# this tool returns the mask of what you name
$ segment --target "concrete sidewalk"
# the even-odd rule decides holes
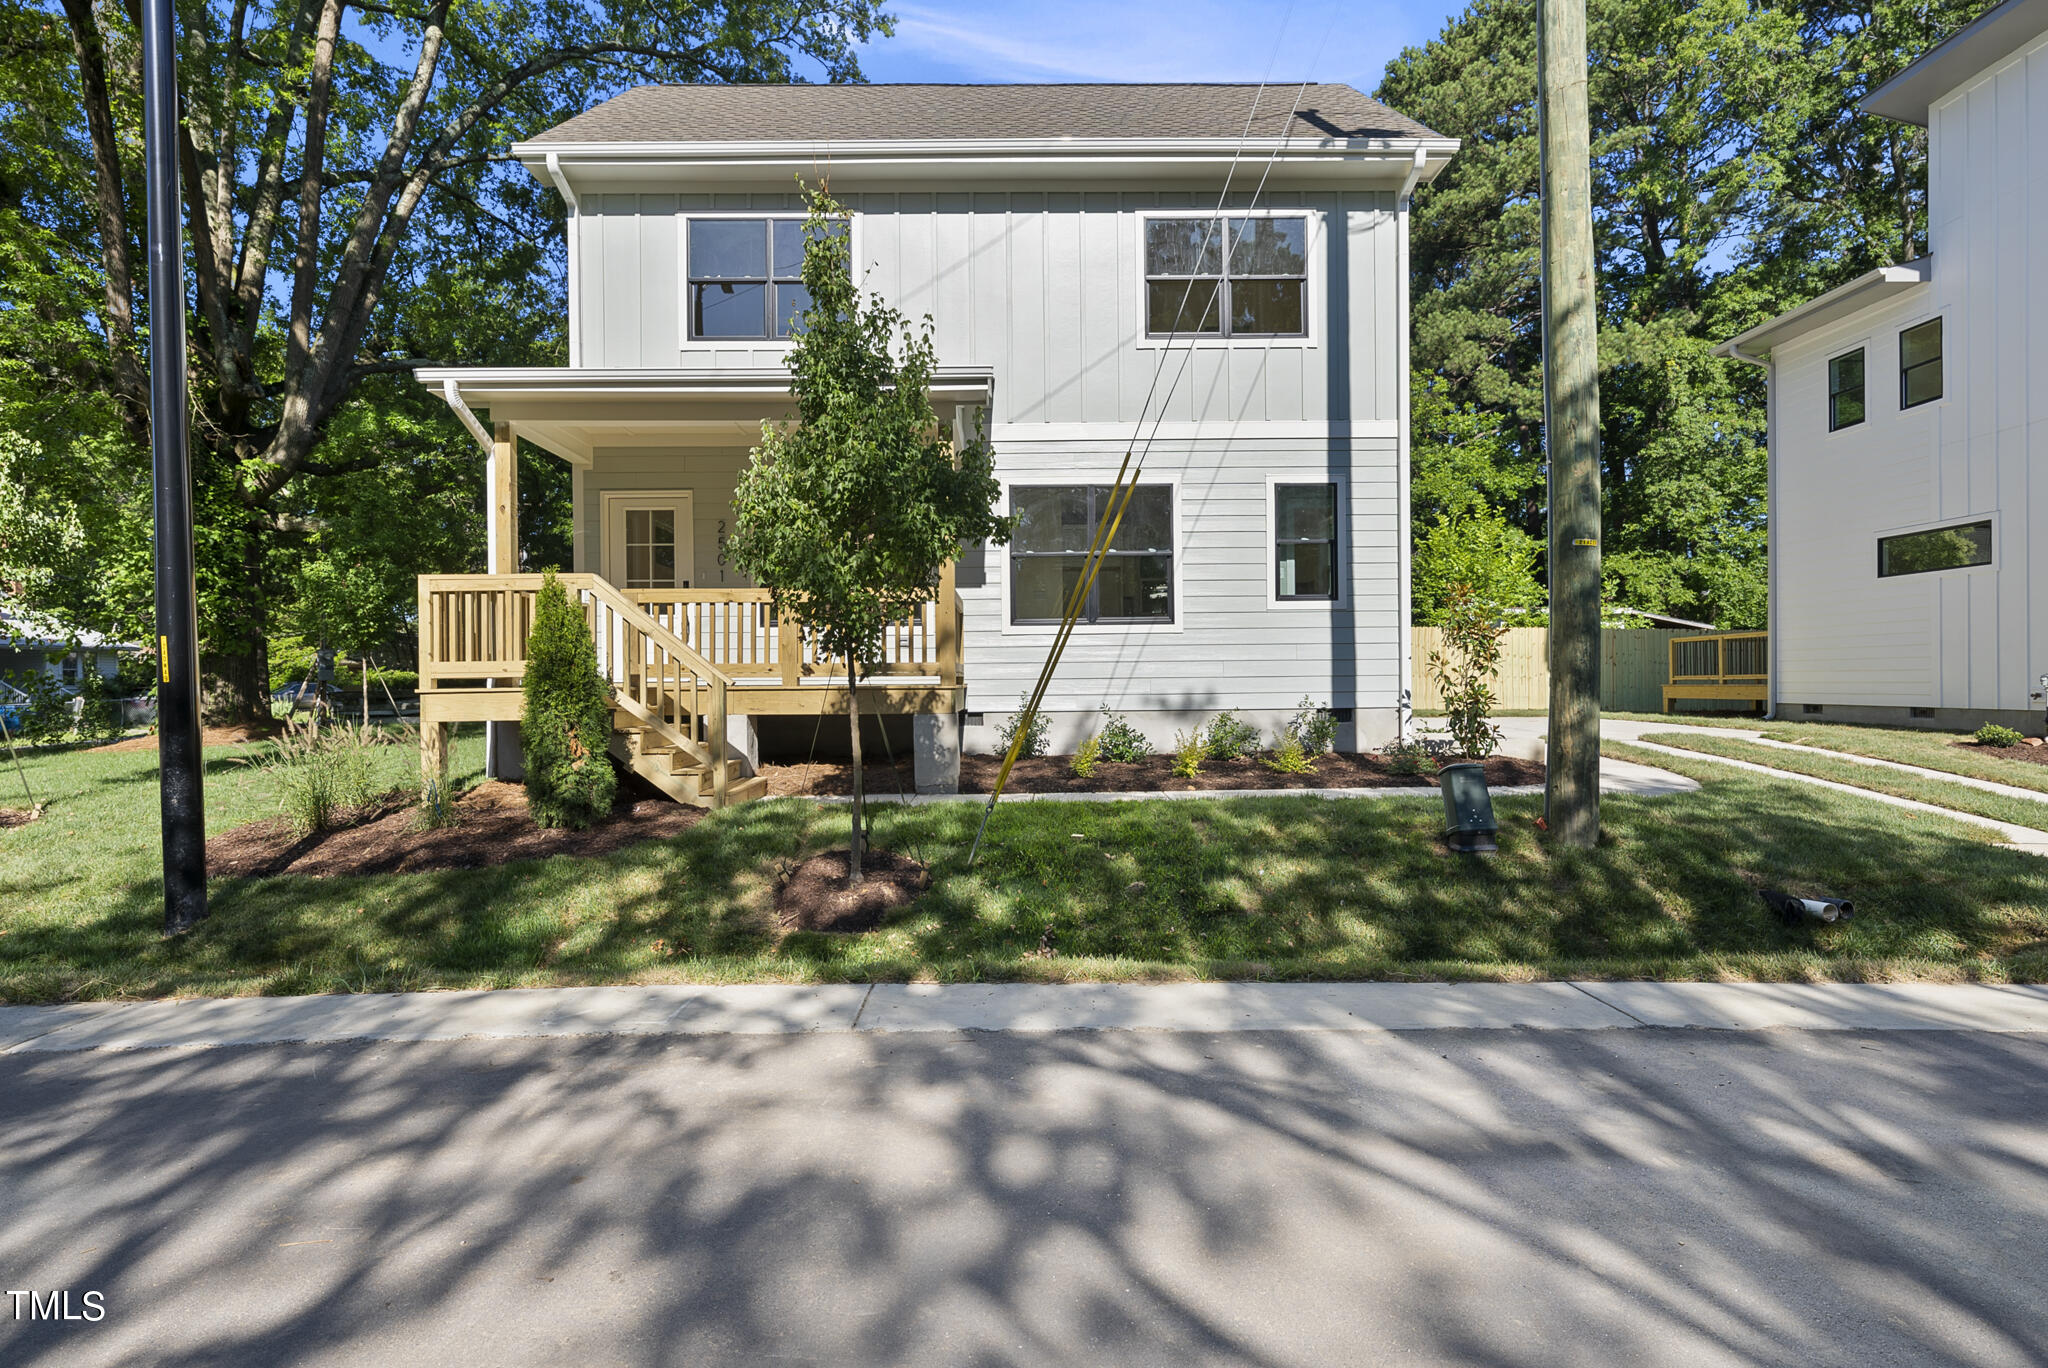
[[[2048,1032],[2048,987],[1926,984],[1776,984],[1624,982],[1540,983],[1292,983],[640,986],[262,998],[196,999],[42,1007],[0,1007],[0,1054],[365,1040],[398,1041],[539,1037],[1146,1030],[1172,1032],[1498,1030],[1589,1030],[1658,1028]]]

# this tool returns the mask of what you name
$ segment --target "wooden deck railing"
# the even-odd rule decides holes
[[[1767,705],[1769,682],[1769,634],[1765,632],[1738,632],[1677,636],[1670,639],[1668,681],[1663,690],[1664,711],[1670,712],[1679,699],[1749,701],[1760,707]]]

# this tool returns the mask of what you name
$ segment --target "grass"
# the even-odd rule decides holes
[[[1881,793],[2040,830],[2048,830],[2048,794],[2040,801],[1988,792],[1966,785],[1819,755],[1806,754],[1763,745],[1745,739],[1697,733],[1653,732],[1639,738],[1644,742],[1737,759]]]
[[[709,817],[683,835],[584,860],[556,859],[475,871],[331,879],[215,881],[210,921],[175,941],[160,937],[153,753],[86,751],[30,758],[31,778],[52,800],[44,820],[0,834],[0,997],[10,1001],[672,981],[1119,980],[1185,978],[1522,980],[1549,977],[2048,980],[2048,862],[1987,844],[1980,830],[1854,798],[1638,751],[1650,764],[1699,770],[1703,791],[1670,799],[1608,799],[1605,840],[1595,852],[1554,850],[1538,837],[1539,799],[1500,800],[1500,855],[1458,859],[1440,852],[1438,805],[1428,800],[1253,799],[1009,805],[996,814],[979,867],[963,866],[977,804],[881,809],[876,840],[934,865],[935,890],[875,933],[857,937],[779,933],[769,913],[777,866],[844,841],[845,811],[795,800],[750,803]],[[216,829],[274,812],[268,775],[211,752],[207,807]],[[1821,928],[1780,926],[1754,894],[1758,883],[1855,896],[1857,920]],[[457,743],[458,772],[475,775],[480,747],[471,736]],[[411,766],[410,751],[393,748],[393,774]]]
[[[2048,793],[2048,765],[2013,760],[1956,742],[1963,739],[1962,734],[1835,724],[1803,723],[1760,723],[1762,733],[1766,738],[1924,767]]]

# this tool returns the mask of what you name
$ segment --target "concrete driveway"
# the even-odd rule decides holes
[[[2039,1364],[2048,1341],[2048,1039],[2034,1035],[1632,1029],[1193,1033],[1142,1031],[552,1038],[9,1054],[0,1065],[0,1289],[102,1293],[101,1321],[17,1321],[0,1298],[0,1364],[712,1365],[1529,1365]]]

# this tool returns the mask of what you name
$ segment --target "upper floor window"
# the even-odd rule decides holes
[[[1879,578],[1990,564],[1992,560],[1993,528],[1989,519],[1975,522],[1880,538],[1878,544]]]
[[[1148,218],[1144,221],[1147,334],[1153,336],[1301,336],[1306,334],[1307,216],[1228,216],[1221,218],[1183,217]]]
[[[1942,319],[1937,317],[1900,332],[1900,407],[1904,409],[1942,398],[1943,390]]]
[[[1012,487],[1011,507],[1018,520],[1010,542],[1012,617],[1014,623],[1058,623],[1081,577],[1100,521],[1109,510],[1111,486]],[[1173,622],[1173,487],[1140,485],[1133,491],[1080,612],[1081,622]]]
[[[804,249],[803,218],[697,218],[688,221],[687,249],[689,329],[692,340],[773,339],[790,337],[793,321],[810,305],[810,296],[800,280]],[[844,231],[844,224],[834,224],[835,231]]]
[[[1865,352],[1861,347],[1831,359],[1828,363],[1828,406],[1829,430],[1834,431],[1861,423],[1865,417]]]

